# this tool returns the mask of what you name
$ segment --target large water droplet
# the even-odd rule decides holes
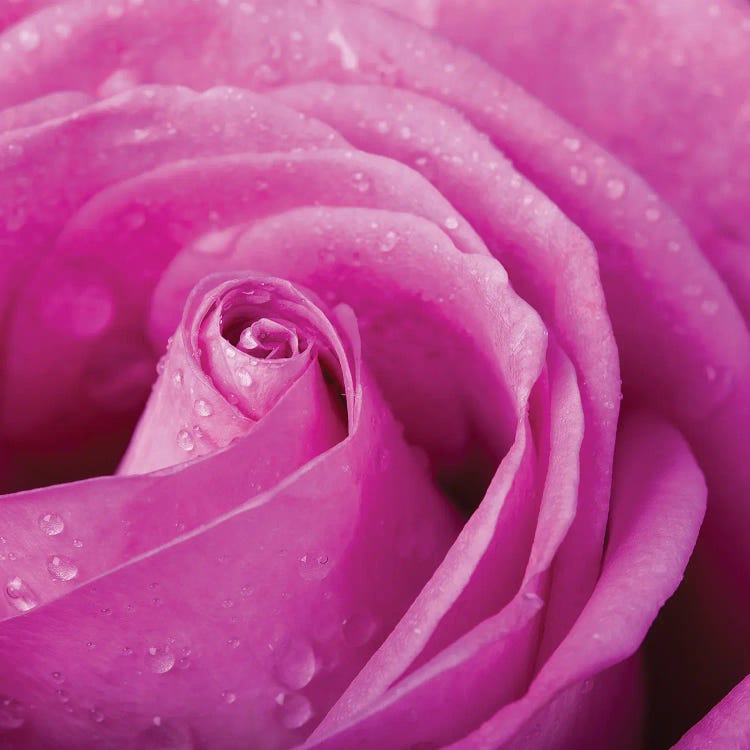
[[[317,667],[315,655],[309,644],[304,641],[300,640],[291,642],[281,649],[279,659],[276,665],[276,673],[281,683],[292,690],[299,690],[309,684],[315,675]]]
[[[29,586],[19,577],[13,577],[6,585],[5,592],[7,598],[12,606],[19,612],[25,612],[30,610],[39,605],[39,600]]]
[[[458,228],[459,224],[458,220],[455,216],[450,216],[445,219],[444,224],[446,228],[450,230],[454,230]]]
[[[51,576],[57,580],[66,581],[74,579],[78,574],[78,567],[72,559],[61,555],[53,555],[47,558],[47,568]]]
[[[147,650],[146,655],[146,659],[149,669],[154,673],[159,674],[163,674],[170,671],[173,667],[176,660],[175,656],[168,647],[151,646]]]
[[[377,629],[377,624],[373,617],[367,613],[357,613],[343,621],[342,626],[342,630],[344,638],[349,645],[353,647],[358,647],[366,644],[372,639]]]
[[[301,727],[309,721],[313,715],[313,710],[309,700],[304,695],[291,693],[292,694],[281,694],[276,698],[279,705],[280,716],[282,724],[289,729],[296,729]]]
[[[0,695],[0,731],[5,731],[17,729],[23,726],[25,722],[25,707],[18,701],[13,698],[6,695]]]
[[[301,577],[306,580],[322,580],[330,573],[329,559],[327,555],[322,553],[307,553],[299,559],[299,572]]]
[[[61,515],[54,513],[46,513],[39,517],[38,524],[42,532],[49,536],[54,536],[60,534],[64,529],[65,525]]]

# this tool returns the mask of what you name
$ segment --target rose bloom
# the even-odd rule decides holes
[[[750,333],[750,5],[743,0],[94,0],[4,0],[0,6],[0,587],[0,749],[427,750],[750,747]]]

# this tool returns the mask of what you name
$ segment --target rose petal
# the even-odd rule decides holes
[[[266,417],[232,447],[211,457],[149,476],[108,478],[18,495],[2,504],[14,524],[27,523],[15,536],[25,549],[7,568],[15,603],[25,594],[13,581],[29,585],[56,577],[45,587],[63,594],[0,625],[0,655],[7,668],[0,677],[0,689],[25,710],[24,736],[41,747],[67,745],[84,747],[163,740],[164,731],[224,749],[259,739],[271,747],[291,746],[308,733],[397,620],[442,557],[456,530],[456,515],[435,489],[417,452],[406,444],[366,371],[360,371],[356,342],[352,339],[354,371],[351,436],[264,492],[253,486],[253,471],[264,463],[262,442],[269,437],[270,457],[285,453],[272,443],[284,438],[277,424],[266,437],[262,430],[311,372],[310,367]],[[59,553],[60,540],[34,529],[34,515],[53,501],[69,533],[73,532],[72,510],[85,510],[89,529],[93,517],[106,518],[110,529],[93,529],[96,544],[84,545],[76,557]],[[108,494],[118,488],[132,509],[145,501],[134,518],[131,542],[146,542],[144,554],[130,548],[117,568],[108,565],[97,575],[94,567],[123,543],[123,526]],[[194,504],[211,507],[212,515],[191,532],[174,527],[192,518]],[[45,572],[40,564],[44,536],[57,551]],[[305,408],[285,414],[286,427],[298,430]],[[158,529],[171,529],[172,540],[154,547]],[[97,506],[85,501],[81,490],[94,487]],[[224,513],[215,506],[218,498],[233,510]],[[351,319],[341,324],[356,339]],[[147,497],[138,494],[144,483],[151,483]],[[51,623],[59,637],[49,642]],[[419,546],[402,544],[419,536]]]
[[[723,747],[744,747],[750,740],[750,676],[736,687],[674,746],[674,750],[700,750],[708,746]]]
[[[343,345],[331,325],[314,306],[287,283],[269,278],[245,277],[241,281],[210,276],[198,285],[187,302],[183,319],[163,361],[159,378],[119,469],[120,474],[139,474],[177,464],[224,448],[247,432],[264,417],[314,362],[345,361]],[[302,325],[317,327],[310,333],[310,346],[303,355],[280,361],[258,360],[235,348],[221,335],[221,314],[227,315],[233,300],[239,297],[252,300],[252,314],[260,314],[265,310],[294,315]],[[325,383],[320,368],[315,367],[316,372],[303,380],[306,392],[300,395],[303,411],[318,414],[313,430],[300,424],[294,434],[295,441],[301,441],[311,456],[323,452],[345,436],[346,425]],[[216,362],[223,363],[238,379],[234,393],[225,392],[217,378]],[[349,369],[345,366],[341,374],[341,387],[348,401],[353,403],[354,394]],[[218,341],[206,340],[208,327],[210,336],[216,335]],[[213,322],[217,330],[210,330]]]

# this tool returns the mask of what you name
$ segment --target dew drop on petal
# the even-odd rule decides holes
[[[377,624],[370,614],[364,613],[356,613],[342,622],[342,630],[344,638],[348,645],[355,647],[363,646],[373,638],[377,629]]]
[[[47,568],[51,576],[58,580],[65,581],[69,581],[75,578],[78,574],[78,568],[74,561],[66,556],[58,555],[53,555],[48,557],[47,562]]]
[[[39,605],[39,601],[31,588],[19,577],[14,577],[6,583],[5,593],[11,605],[19,612],[26,612]]]
[[[189,452],[193,450],[195,446],[194,440],[190,432],[186,429],[182,429],[177,434],[177,444],[179,448],[186,452]]]
[[[302,578],[306,580],[322,580],[330,573],[329,558],[326,554],[305,553],[299,560],[299,573]]]
[[[245,387],[249,387],[252,383],[252,377],[248,369],[243,367],[239,367],[236,372],[237,381],[241,386]]]
[[[291,642],[281,649],[275,669],[280,682],[286,687],[292,690],[300,690],[309,684],[315,675],[317,667],[315,654],[309,644],[304,641],[300,640]]]
[[[617,178],[610,178],[605,184],[605,189],[607,197],[613,200],[617,200],[622,197],[625,191],[625,185],[623,181]]]
[[[453,216],[450,216],[445,219],[444,224],[449,230],[455,230],[459,225],[457,218]]]
[[[305,696],[298,694],[282,694],[276,697],[279,708],[281,723],[288,729],[296,729],[301,727],[307,723],[313,716],[313,710],[309,700]]]
[[[233,704],[236,700],[236,694],[232,692],[228,691],[223,691],[221,695],[223,700],[228,704]]]
[[[176,658],[169,648],[156,646],[152,646],[147,649],[146,656],[146,661],[150,670],[156,674],[163,674],[169,672],[175,664]]]
[[[28,51],[33,51],[40,45],[40,34],[34,27],[27,26],[20,29],[18,33],[19,42],[22,48]]]
[[[569,170],[569,172],[571,179],[575,184],[579,186],[583,186],[587,184],[588,180],[588,174],[587,170],[583,167],[578,165],[572,165]]]
[[[18,701],[13,698],[6,695],[0,695],[0,731],[17,729],[23,726],[25,722],[25,707]]]
[[[141,750],[191,750],[195,747],[190,729],[183,725],[163,719],[159,716],[154,716],[150,726],[138,733],[134,746]]]
[[[213,409],[207,401],[203,399],[199,399],[194,402],[194,410],[197,415],[203,417],[208,417],[213,413]]]
[[[64,529],[65,524],[61,516],[55,513],[46,513],[38,518],[38,524],[41,531],[48,536],[54,536],[60,534]]]

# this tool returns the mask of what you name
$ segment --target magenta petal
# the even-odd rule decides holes
[[[344,437],[347,425],[345,415],[341,415],[318,364],[328,367],[329,377],[341,378],[341,388],[350,402],[354,398],[349,366],[334,364],[346,361],[345,350],[334,329],[315,305],[285,282],[267,277],[226,278],[213,275],[203,280],[192,293],[186,304],[183,319],[159,367],[159,377],[119,469],[120,474],[138,474],[156,470],[209,454],[232,443],[260,421],[299,379],[304,385],[301,410],[319,415],[313,429],[298,429],[293,435],[313,455],[323,452]],[[226,337],[231,334],[231,326],[244,321],[251,324],[260,315],[283,315],[307,337],[304,353],[284,359],[259,359],[234,346]],[[316,371],[306,378],[301,378],[310,367]]]
[[[750,744],[750,677],[747,677],[736,687],[674,746],[674,750],[702,750],[709,747],[724,748],[744,748]]]
[[[443,556],[456,532],[456,516],[435,488],[418,453],[406,444],[366,370],[361,369],[353,319],[342,307],[338,327],[347,334],[352,378],[347,388],[351,435],[289,475],[279,474],[271,467],[287,454],[278,442],[303,429],[308,416],[314,431],[321,422],[316,409],[292,402],[294,394],[308,394],[303,380],[317,369],[310,367],[261,421],[234,445],[207,458],[147,476],[106,478],[7,497],[2,505],[20,554],[1,562],[7,581],[5,599],[10,617],[0,625],[0,656],[6,668],[0,676],[0,690],[25,712],[16,736],[38,747],[96,747],[166,742],[177,735],[220,749],[254,741],[278,748],[294,745],[308,733],[396,623]],[[80,529],[93,537],[78,545],[69,538]],[[256,471],[272,480],[266,487],[257,486]]]
[[[627,416],[618,439],[609,540],[602,573],[591,598],[566,638],[538,673],[524,698],[503,708],[490,721],[453,746],[457,750],[512,746],[543,749],[560,738],[560,705],[552,702],[562,691],[601,673],[634,654],[659,610],[679,584],[699,531],[705,509],[706,492],[701,473],[682,438],[670,427],[650,415]],[[607,737],[608,712],[600,710],[580,718],[570,717],[564,722],[580,730],[569,741],[587,747],[586,738]],[[574,700],[562,703],[567,713],[586,710],[587,704]],[[610,684],[612,701],[614,705],[622,696],[621,684]]]

